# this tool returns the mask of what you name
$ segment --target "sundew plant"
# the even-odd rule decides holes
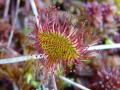
[[[80,60],[86,55],[84,55],[87,50],[87,48],[90,46],[85,43],[85,35],[88,35],[87,29],[86,31],[84,27],[84,26],[79,24],[82,24],[82,22],[78,22],[79,27],[77,27],[77,25],[72,24],[71,19],[72,18],[69,18],[67,13],[61,14],[59,12],[57,8],[53,7],[43,10],[41,10],[39,15],[37,19],[39,20],[39,24],[37,25],[35,22],[34,30],[31,34],[35,42],[34,46],[35,46],[38,53],[42,53],[47,55],[48,57],[43,62],[45,69],[46,67],[47,72],[52,71],[53,73],[57,65],[58,64],[63,64],[63,66],[67,65],[68,64],[76,63],[80,63]],[[90,36],[93,34],[91,33],[89,33],[89,37]]]

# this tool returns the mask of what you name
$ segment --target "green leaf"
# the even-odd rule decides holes
[[[114,43],[110,38],[106,38],[105,40],[105,44],[114,44]]]
[[[23,32],[26,36],[26,34],[30,34],[33,30],[27,27],[26,26],[23,30]]]
[[[120,16],[120,0],[114,0],[118,9],[117,11],[117,15],[118,13]]]
[[[86,64],[90,64],[93,60],[82,60],[80,61]]]
[[[39,88],[40,82],[38,82],[34,80],[30,82],[32,83],[31,84],[35,87],[37,88],[38,86]]]

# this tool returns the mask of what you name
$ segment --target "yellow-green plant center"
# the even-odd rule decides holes
[[[64,36],[56,33],[48,32],[41,32],[43,33],[39,33],[38,36],[39,39],[41,44],[41,47],[45,52],[48,56],[48,58],[54,60],[54,61],[59,60],[68,60],[76,58],[78,55],[76,48],[74,47],[73,46],[72,42],[69,40]]]

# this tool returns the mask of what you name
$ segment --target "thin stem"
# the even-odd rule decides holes
[[[21,56],[12,58],[0,59],[0,64],[7,64],[20,62],[32,60],[36,60],[45,59],[47,56],[43,54],[38,54],[40,55],[35,55]]]
[[[57,90],[57,87],[55,77],[53,73],[52,76],[52,77],[54,90]]]
[[[10,2],[10,0],[6,0],[5,8],[4,13],[4,17],[3,15],[4,19],[8,18],[8,13]]]
[[[33,12],[34,13],[37,24],[38,25],[39,25],[39,21],[37,17],[38,17],[38,13],[34,0],[30,0],[31,7]]]
[[[35,59],[39,59],[39,55],[29,55],[27,56],[23,56],[11,58],[5,59],[0,59],[0,64],[6,64],[20,62],[25,61],[29,61],[27,60],[32,58]],[[114,44],[110,45],[101,45],[91,46],[86,50],[100,50],[107,49],[120,48],[120,44]],[[45,55],[44,54],[44,56],[45,56]]]
[[[101,45],[91,46],[86,50],[102,50],[109,49],[120,48],[120,43],[115,43],[117,44],[104,45]]]
[[[17,0],[16,12],[15,15],[12,25],[11,33],[10,34],[8,42],[7,47],[9,47],[12,41],[13,36],[14,32],[15,26],[16,23],[19,10],[20,0]]]
[[[67,78],[63,76],[59,76],[60,79],[64,81],[77,87],[83,90],[91,90],[86,87],[75,82],[74,82]]]
[[[14,90],[20,90],[15,82],[13,82],[13,86]]]

